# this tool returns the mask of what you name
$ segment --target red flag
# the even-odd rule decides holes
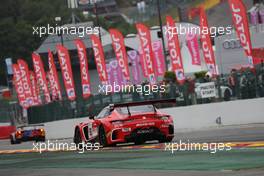
[[[71,65],[70,58],[68,50],[64,46],[60,45],[57,45],[58,56],[61,69],[61,70],[63,77],[65,87],[67,95],[69,100],[75,100],[76,96],[75,88],[74,86],[74,82]]]
[[[252,67],[255,64],[252,55],[252,47],[249,29],[249,26],[247,17],[247,13],[246,8],[242,0],[229,0],[229,4],[232,14],[233,23],[234,23],[236,29],[237,35],[240,40],[241,44],[243,47],[247,56],[248,56],[249,63]]]
[[[33,71],[29,71],[30,79],[31,80],[32,94],[34,101],[34,105],[38,105],[42,104],[40,95],[39,94],[39,87],[38,87],[35,75]]]
[[[39,86],[40,88],[40,90],[42,90],[44,94],[46,103],[50,103],[51,102],[50,95],[47,84],[46,74],[44,68],[43,63],[41,59],[39,54],[35,53],[33,53],[32,56],[33,63],[35,75]]]
[[[210,36],[210,32],[206,15],[205,10],[202,8],[201,7],[200,14],[200,25],[201,31],[202,31],[200,35],[201,35],[201,41],[203,52],[205,62],[209,71],[212,75],[217,75],[216,63],[215,62],[215,57],[212,45]],[[204,32],[207,31],[209,32]]]
[[[172,17],[171,16],[167,16],[166,18],[168,33],[167,32],[168,43],[168,47],[170,55],[172,66],[172,68],[175,73],[177,80],[180,84],[184,83],[185,79],[183,64],[182,59],[178,36],[177,32],[175,30],[176,28],[175,23]]]
[[[53,55],[49,49],[48,51],[48,55],[49,71],[49,79],[51,83],[52,97],[53,100],[60,99],[58,100],[62,100],[62,96],[60,84],[59,82],[57,70],[55,65]]]
[[[13,80],[17,94],[19,102],[20,105],[24,108],[28,108],[29,106],[26,100],[25,91],[24,93],[24,88],[22,80],[22,78],[19,66],[17,65],[19,64],[14,64],[12,65],[13,71]]]
[[[108,80],[107,71],[106,72],[105,58],[103,48],[100,39],[95,35],[90,35],[90,36],[92,43],[94,54],[94,56],[100,80],[101,80],[102,84],[107,84]]]
[[[75,44],[77,48],[79,58],[80,66],[81,75],[82,87],[83,98],[87,98],[91,95],[90,82],[90,78],[88,70],[88,65],[86,49],[85,45],[80,39],[76,39],[78,40],[75,40]]]
[[[130,76],[128,64],[128,59],[125,46],[123,35],[117,30],[115,29],[110,29],[109,31],[112,39],[112,43],[116,56],[118,62],[124,76],[127,81],[129,81],[130,80]]]
[[[32,94],[32,89],[30,79],[28,65],[24,60],[20,59],[18,59],[17,62],[20,70],[21,76],[22,81],[24,89],[24,94],[26,98],[26,100],[29,106],[33,106],[34,104],[34,102]]]
[[[148,28],[144,24],[138,23],[136,25],[137,30],[140,40],[141,46],[143,53],[145,61],[147,65],[148,76],[150,84],[155,84],[156,82],[154,67],[153,62],[154,55],[152,49],[152,45],[150,32]]]

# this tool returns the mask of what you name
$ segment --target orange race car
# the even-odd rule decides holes
[[[46,133],[44,128],[43,127],[44,125],[41,124],[41,125],[22,126],[19,127],[18,126],[15,132],[10,135],[10,140],[11,144],[18,144],[22,142],[29,141],[34,141],[39,142],[37,141],[45,142],[45,137]]]

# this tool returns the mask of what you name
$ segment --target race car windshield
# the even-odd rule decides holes
[[[119,107],[115,108],[120,114],[129,115],[129,113],[130,111],[130,114],[146,113],[154,113],[155,111],[154,107],[155,108],[153,105],[141,105],[139,106],[129,106],[128,108],[126,107]],[[128,110],[129,108],[129,111]]]

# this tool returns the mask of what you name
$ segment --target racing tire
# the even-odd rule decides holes
[[[139,139],[135,140],[134,144],[135,142],[135,145],[141,145],[145,143],[146,141],[142,139]]]
[[[77,148],[82,149],[83,147],[81,143],[82,143],[81,135],[80,132],[79,128],[76,128],[75,130],[73,142],[75,143],[76,147],[79,147]]]
[[[168,143],[172,141],[174,139],[170,137],[167,138],[165,137],[163,138],[162,138],[158,140],[160,144],[161,143]]]
[[[12,145],[16,144],[20,144],[21,142],[15,139],[15,138],[12,134],[10,137],[10,142]]]
[[[229,90],[225,90],[224,95],[224,101],[230,101],[231,97],[231,92]]]
[[[108,145],[106,136],[105,131],[103,126],[101,125],[99,128],[99,136],[98,134],[99,140],[99,144],[103,147],[107,147]]]
[[[37,142],[45,142],[46,141],[45,137],[40,137],[40,138],[35,141]]]
[[[10,135],[10,142],[12,145],[16,143],[15,142],[12,135],[11,137]]]

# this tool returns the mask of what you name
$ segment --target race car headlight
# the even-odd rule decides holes
[[[41,135],[43,135],[44,137],[45,133],[45,130],[41,128],[40,131]]]
[[[170,119],[169,118],[168,116],[162,116],[161,119],[162,120],[166,121]]]
[[[17,131],[16,134],[17,137],[21,137],[22,133],[21,131]]]

